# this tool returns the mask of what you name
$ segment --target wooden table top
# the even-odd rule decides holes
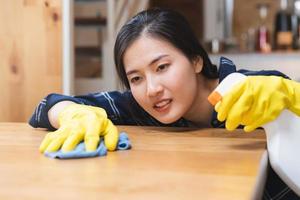
[[[261,173],[261,164],[265,154],[265,136],[263,131],[259,130],[252,133],[245,133],[241,130],[229,132],[223,129],[212,129],[186,130],[178,128],[166,128],[119,126],[119,130],[127,132],[133,146],[132,150],[124,151],[110,152],[104,157],[67,160],[49,159],[38,151],[38,146],[47,132],[43,130],[34,129],[23,123],[0,123],[0,199],[89,199],[103,199],[107,200],[116,199],[205,199],[239,199],[251,199],[259,184],[258,178]]]

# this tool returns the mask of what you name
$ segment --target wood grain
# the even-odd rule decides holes
[[[208,129],[194,130],[141,127],[120,126],[118,130],[127,132],[133,145],[132,150],[126,151],[109,152],[106,157],[70,160],[59,160],[47,158],[38,152],[38,147],[46,132],[45,130],[32,129],[27,124],[5,123],[0,123],[0,171],[1,175],[0,184],[0,199],[141,199],[228,199],[232,200],[250,199],[255,187],[256,179],[259,173],[259,166],[265,147],[265,137],[263,131],[256,131],[247,135],[240,130],[230,133],[222,129]]]
[[[46,95],[51,92],[62,92],[62,59],[61,55],[62,47],[61,1],[59,0],[13,0],[9,1],[1,1],[0,10],[0,22],[1,26],[0,33],[0,91],[1,95],[0,102],[0,121],[13,121],[24,122],[28,120],[38,102]]]

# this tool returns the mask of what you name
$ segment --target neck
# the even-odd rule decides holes
[[[198,88],[196,96],[192,105],[190,109],[186,114],[184,118],[194,123],[195,125],[203,127],[210,127],[210,123],[213,110],[214,109],[212,105],[208,102],[207,98],[212,91],[217,87],[218,83],[218,79],[209,79],[201,75],[200,75],[198,79]]]

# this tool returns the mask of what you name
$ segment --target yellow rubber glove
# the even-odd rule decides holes
[[[107,115],[104,109],[98,107],[76,104],[72,104],[65,107],[59,114],[58,123],[59,121],[59,127],[56,131],[48,133],[42,142],[40,146],[40,152],[53,152],[59,150],[60,148],[65,152],[73,150],[77,145],[79,143],[84,140],[87,151],[92,151],[96,150],[100,140],[100,136],[104,136],[104,143],[108,150],[112,151],[115,150],[119,136],[117,128],[107,117]]]
[[[220,102],[216,104],[215,109],[218,113],[217,117],[220,122],[226,120],[226,129],[233,130],[239,126],[237,125],[245,125],[243,130],[250,132],[266,123],[276,119],[282,110],[286,108],[298,115],[300,115],[300,83],[280,77],[274,76],[249,76],[241,83],[235,86],[224,96]]]

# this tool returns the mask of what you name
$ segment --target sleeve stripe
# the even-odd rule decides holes
[[[233,63],[229,61],[223,60],[222,59],[222,64],[226,64],[233,65]]]
[[[37,121],[39,122],[40,121],[41,111],[43,106],[42,105],[44,104],[39,104],[41,105],[39,111],[38,110],[38,115],[37,119],[39,119]]]
[[[221,60],[221,64],[235,65],[234,64],[231,60],[230,60],[226,58],[222,57]]]
[[[92,96],[97,97],[103,96],[103,92],[99,92],[101,93],[97,93]]]
[[[37,112],[39,108],[40,104],[39,103],[36,109],[35,110],[34,115],[36,122],[37,120]]]
[[[35,110],[35,115],[34,113],[35,117],[35,119],[38,123],[40,121],[40,117],[41,111],[43,106],[41,105],[46,105],[46,99],[42,99]]]
[[[115,114],[116,115],[120,118],[121,118],[120,113],[115,104],[114,101],[108,93],[109,92],[104,92],[103,94],[106,99],[108,100],[111,107]]]
[[[37,122],[40,122],[40,118],[42,109],[46,104],[46,99],[43,99],[39,104],[36,110],[36,114],[35,119],[36,117]]]

